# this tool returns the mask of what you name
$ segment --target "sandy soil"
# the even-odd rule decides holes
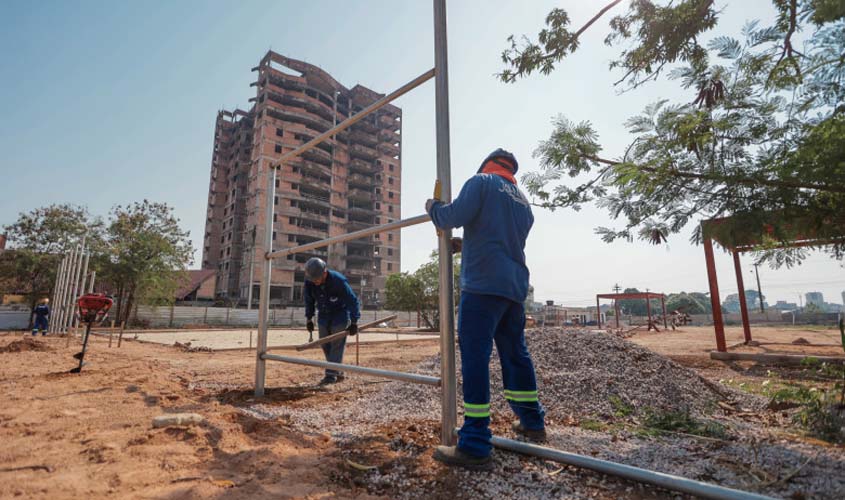
[[[125,341],[121,349],[107,347],[107,339],[93,338],[87,358],[90,362],[79,375],[68,374],[79,346],[65,347],[65,339],[39,337],[49,350],[0,353],[0,386],[5,402],[0,412],[0,498],[92,498],[115,497],[171,498],[211,497],[242,498],[266,497],[297,498],[367,498],[365,494],[326,479],[346,466],[328,436],[316,428],[312,434],[293,433],[283,422],[258,420],[237,410],[237,404],[250,398],[255,358],[245,352],[187,353],[171,347]],[[312,387],[321,376],[319,370],[268,364],[268,385],[283,388],[270,390],[267,399],[276,403],[306,398],[315,401],[343,397]],[[436,350],[435,344],[380,344],[362,349],[362,362],[384,366],[416,363]],[[192,412],[202,415],[207,422],[197,427],[152,429],[151,422],[155,416],[176,412]],[[373,380],[348,378],[343,391],[365,386]],[[23,337],[16,335],[0,335],[0,348]]]
[[[0,353],[0,390],[5,400],[0,412],[0,498],[185,498],[208,497],[245,498],[371,498],[361,473],[348,461],[412,467],[421,480],[440,484],[436,492],[456,491],[451,486],[464,477],[432,462],[427,451],[412,465],[397,446],[429,449],[436,441],[438,422],[418,422],[403,428],[392,426],[369,436],[350,435],[340,441],[319,427],[305,431],[283,418],[264,420],[243,411],[256,403],[252,397],[254,358],[249,352],[188,352],[169,346],[126,341],[121,349],[107,347],[107,338],[93,338],[88,357],[90,364],[78,375],[69,374],[78,345],[67,347],[65,339],[38,337],[42,350]],[[380,393],[383,380],[349,377],[345,382],[325,390],[315,387],[321,370],[268,363],[266,405],[296,409],[319,408],[321,412],[363,401]],[[738,381],[757,377],[753,371],[713,361],[707,356],[714,344],[711,328],[690,328],[675,332],[638,334],[629,339],[697,369],[712,381],[732,376]],[[362,365],[407,371],[438,350],[437,343],[423,341],[397,344],[364,344],[361,348]],[[598,498],[674,498],[667,494],[622,481],[608,481],[600,475],[568,468],[557,477],[568,476]],[[834,330],[817,332],[761,328],[755,330],[755,339],[788,343],[800,336],[814,343],[831,343]],[[151,420],[158,415],[180,412],[198,413],[206,419],[201,426],[152,429]],[[514,459],[512,466],[534,474],[548,474],[556,469]],[[0,350],[23,337],[19,334],[0,334]],[[742,341],[741,329],[729,328],[729,344]],[[800,346],[812,353],[815,346]]]

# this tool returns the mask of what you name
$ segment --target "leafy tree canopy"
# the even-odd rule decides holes
[[[682,0],[671,2],[632,0],[626,12],[611,19],[607,45],[624,47],[610,66],[623,74],[616,84],[629,91],[666,74],[689,93],[684,103],[661,99],[625,122],[633,140],[619,157],[605,155],[597,132],[590,122],[557,117],[551,137],[541,142],[535,152],[542,170],[524,175],[525,185],[539,207],[579,209],[584,203],[595,202],[621,224],[595,230],[606,241],[640,239],[658,244],[696,220],[734,216],[734,222],[720,227],[721,232],[740,235],[766,227],[764,247],[758,258],[777,265],[801,263],[807,250],[780,248],[780,244],[796,238],[810,237],[834,243],[823,248],[838,260],[845,257],[845,46],[845,3],[840,0],[772,0],[777,19],[769,27],[752,20],[735,36],[706,37],[718,23],[720,14],[712,0]],[[536,42],[524,37],[520,43],[512,36],[502,58],[506,68],[498,75],[503,82],[514,82],[534,72],[549,74],[561,60],[579,48],[579,35],[620,2],[610,2],[579,30],[571,32],[569,15],[561,8],[550,12]],[[692,242],[701,242],[701,228],[696,227]],[[801,47],[795,40],[803,30]]]

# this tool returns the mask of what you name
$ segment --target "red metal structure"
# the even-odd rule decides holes
[[[598,328],[601,328],[600,299],[610,299],[614,300],[614,306],[616,322],[616,328],[620,328],[619,319],[620,314],[618,304],[618,299],[642,299],[646,300],[648,319],[648,330],[654,329],[659,331],[653,321],[651,311],[650,299],[660,299],[662,307],[663,315],[664,328],[668,328],[666,317],[665,294],[647,292],[640,292],[636,293],[596,294],[597,320]]]
[[[773,227],[765,223],[757,227],[739,223],[737,219],[729,217],[708,220],[701,223],[702,235],[708,278],[717,348],[718,352],[727,352],[725,334],[713,247],[713,241],[732,254],[739,293],[739,297],[745,345],[752,341],[748,309],[744,292],[744,285],[740,261],[740,253],[759,250],[767,240],[774,240]],[[845,238],[832,240],[815,238],[811,235],[799,234],[785,241],[778,241],[780,248],[792,248],[823,245],[840,242]]]

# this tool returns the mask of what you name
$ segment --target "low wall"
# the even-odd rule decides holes
[[[162,328],[175,328],[196,325],[257,327],[258,321],[258,309],[242,309],[214,307],[166,306],[157,307],[152,306],[138,306],[135,315],[135,322],[143,327]],[[270,309],[268,318],[270,326],[287,327],[304,326],[306,321],[304,307],[300,308],[286,308]],[[376,310],[366,310],[361,312],[361,323],[371,321],[381,317],[398,315],[394,323],[399,327],[417,327],[417,316],[415,312]]]

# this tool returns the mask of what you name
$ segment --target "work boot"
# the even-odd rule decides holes
[[[462,451],[455,446],[437,446],[433,455],[434,459],[451,466],[459,466],[470,470],[489,471],[493,469],[493,465],[491,456],[481,457],[471,455]]]
[[[338,383],[343,382],[345,379],[346,378],[344,374],[339,374],[335,376],[337,384]]]
[[[532,442],[539,443],[545,443],[547,440],[547,436],[545,428],[535,430],[527,429],[518,421],[514,421],[511,426],[513,431],[517,434]]]
[[[327,375],[323,377],[323,378],[318,384],[318,386],[324,386],[334,384],[338,381],[336,376],[331,375]]]

